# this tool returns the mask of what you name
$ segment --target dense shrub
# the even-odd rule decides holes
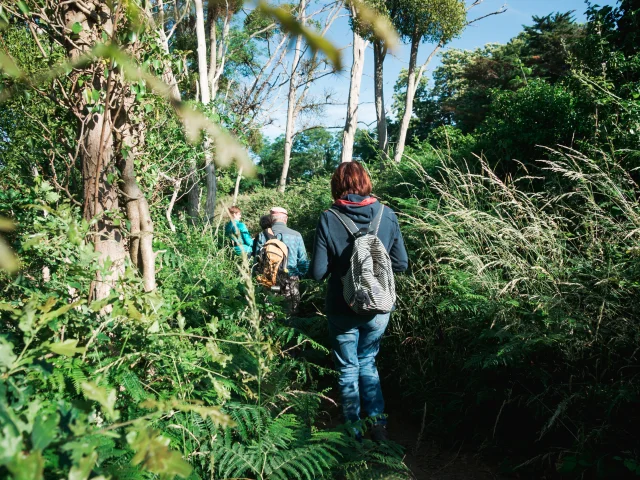
[[[487,117],[479,128],[480,145],[487,157],[501,162],[497,168],[502,172],[513,172],[517,166],[512,160],[517,160],[532,165],[534,160],[543,157],[544,153],[539,146],[554,147],[558,145],[573,147],[577,140],[583,139],[590,132],[587,120],[577,107],[578,102],[574,94],[560,84],[550,85],[541,80],[535,80],[516,91],[497,91],[492,101]]]

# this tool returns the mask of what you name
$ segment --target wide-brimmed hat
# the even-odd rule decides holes
[[[271,214],[281,214],[288,215],[288,214],[287,210],[281,207],[272,207],[270,211]]]

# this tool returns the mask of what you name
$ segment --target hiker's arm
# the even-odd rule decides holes
[[[395,213],[393,220],[394,235],[394,239],[389,253],[392,264],[392,270],[397,273],[405,271],[408,267],[408,257],[404,242]]]
[[[253,247],[253,240],[248,229],[244,223],[241,223],[239,226],[240,233],[242,241],[243,244],[249,247]]]
[[[256,258],[257,258],[259,250],[258,244],[259,242],[260,234],[259,234],[253,239],[252,248],[252,256]]]
[[[302,277],[307,274],[309,268],[309,264],[308,260],[305,246],[302,237],[299,238],[299,243],[297,251],[297,269]]]
[[[328,240],[326,234],[326,219],[325,214],[323,214],[318,224],[314,241],[313,257],[311,267],[310,275],[315,281],[320,281],[327,277],[329,264]]]

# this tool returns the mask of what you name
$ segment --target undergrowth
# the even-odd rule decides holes
[[[158,224],[154,246],[158,254],[158,290],[145,294],[138,275],[130,265],[107,299],[88,301],[88,291],[99,267],[91,246],[85,239],[90,226],[80,219],[78,210],[51,197],[49,184],[43,182],[17,196],[11,189],[0,192],[3,211],[13,211],[18,228],[11,239],[23,264],[18,277],[0,274],[3,301],[0,305],[0,476],[16,479],[59,478],[205,478],[306,479],[346,477],[363,478],[373,471],[403,472],[402,452],[393,448],[359,444],[342,428],[319,429],[316,420],[323,410],[333,407],[318,381],[329,372],[312,360],[327,355],[326,349],[298,327],[304,322],[287,321],[278,302],[254,289],[248,264],[230,255],[214,225],[179,227],[175,234]]]

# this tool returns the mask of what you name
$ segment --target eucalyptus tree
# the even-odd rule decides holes
[[[388,137],[385,106],[384,101],[384,62],[388,51],[395,46],[397,39],[394,35],[380,35],[371,22],[363,19],[361,15],[352,15],[352,27],[365,39],[371,42],[374,55],[374,90],[376,117],[378,148],[386,157],[388,153]],[[363,0],[359,5],[370,9],[379,21],[391,26],[391,19],[394,15],[399,5],[397,0]]]
[[[396,0],[399,6],[393,15],[393,21],[400,34],[405,40],[409,41],[411,46],[408,73],[407,89],[405,106],[401,122],[394,158],[395,162],[400,162],[404,151],[407,133],[413,112],[413,104],[419,79],[438,51],[446,44],[461,33],[468,26],[489,17],[506,12],[506,3],[496,10],[479,16],[471,20],[466,19],[470,10],[483,4],[485,0],[473,0],[466,6],[464,0]],[[424,63],[416,70],[419,45],[425,41],[435,45]]]
[[[336,19],[342,6],[342,0],[321,7],[318,11],[307,13],[308,4],[306,0],[300,0],[297,10],[297,24],[302,27],[297,36],[293,54],[288,82],[287,111],[283,165],[277,188],[279,192],[285,192],[289,171],[293,142],[296,135],[296,120],[301,112],[317,110],[326,102],[307,101],[310,88],[314,82],[323,77],[334,73],[339,67],[339,61],[330,63],[331,58],[320,58],[318,46],[327,42],[325,36]],[[317,33],[305,36],[307,41],[304,46],[302,33],[308,24],[321,27]],[[314,17],[324,18],[321,24]],[[308,50],[312,51],[308,58],[306,58]]]
[[[341,162],[352,162],[354,139],[357,128],[358,106],[362,75],[364,67],[365,52],[369,42],[360,33],[357,22],[359,17],[358,6],[357,2],[350,2],[348,6],[350,13],[353,34],[352,49],[352,64],[350,76],[350,84],[345,125],[342,138],[341,155]]]
[[[175,0],[171,6],[163,0],[158,0],[146,4],[145,12],[152,28],[158,36],[162,50],[168,61],[163,62],[162,80],[171,87],[171,96],[178,101],[182,101],[182,93],[178,85],[171,53],[171,44],[172,40],[185,21],[189,21],[191,10],[191,0]],[[171,220],[171,212],[183,180],[187,179],[187,207],[189,218],[194,219],[199,217],[200,205],[200,188],[198,180],[198,173],[196,161],[193,157],[188,163],[188,173],[185,178],[176,178],[170,177],[165,174],[165,178],[173,184],[174,191],[167,215],[171,229],[175,229]]]
[[[413,110],[413,102],[419,79],[430,62],[438,51],[447,43],[462,32],[467,23],[466,19],[467,9],[463,0],[398,0],[398,10],[392,19],[401,37],[411,45],[409,62],[406,101],[399,132],[394,159],[397,163],[401,161],[404,150],[407,133]],[[436,45],[424,63],[416,69],[419,46],[423,41]]]

